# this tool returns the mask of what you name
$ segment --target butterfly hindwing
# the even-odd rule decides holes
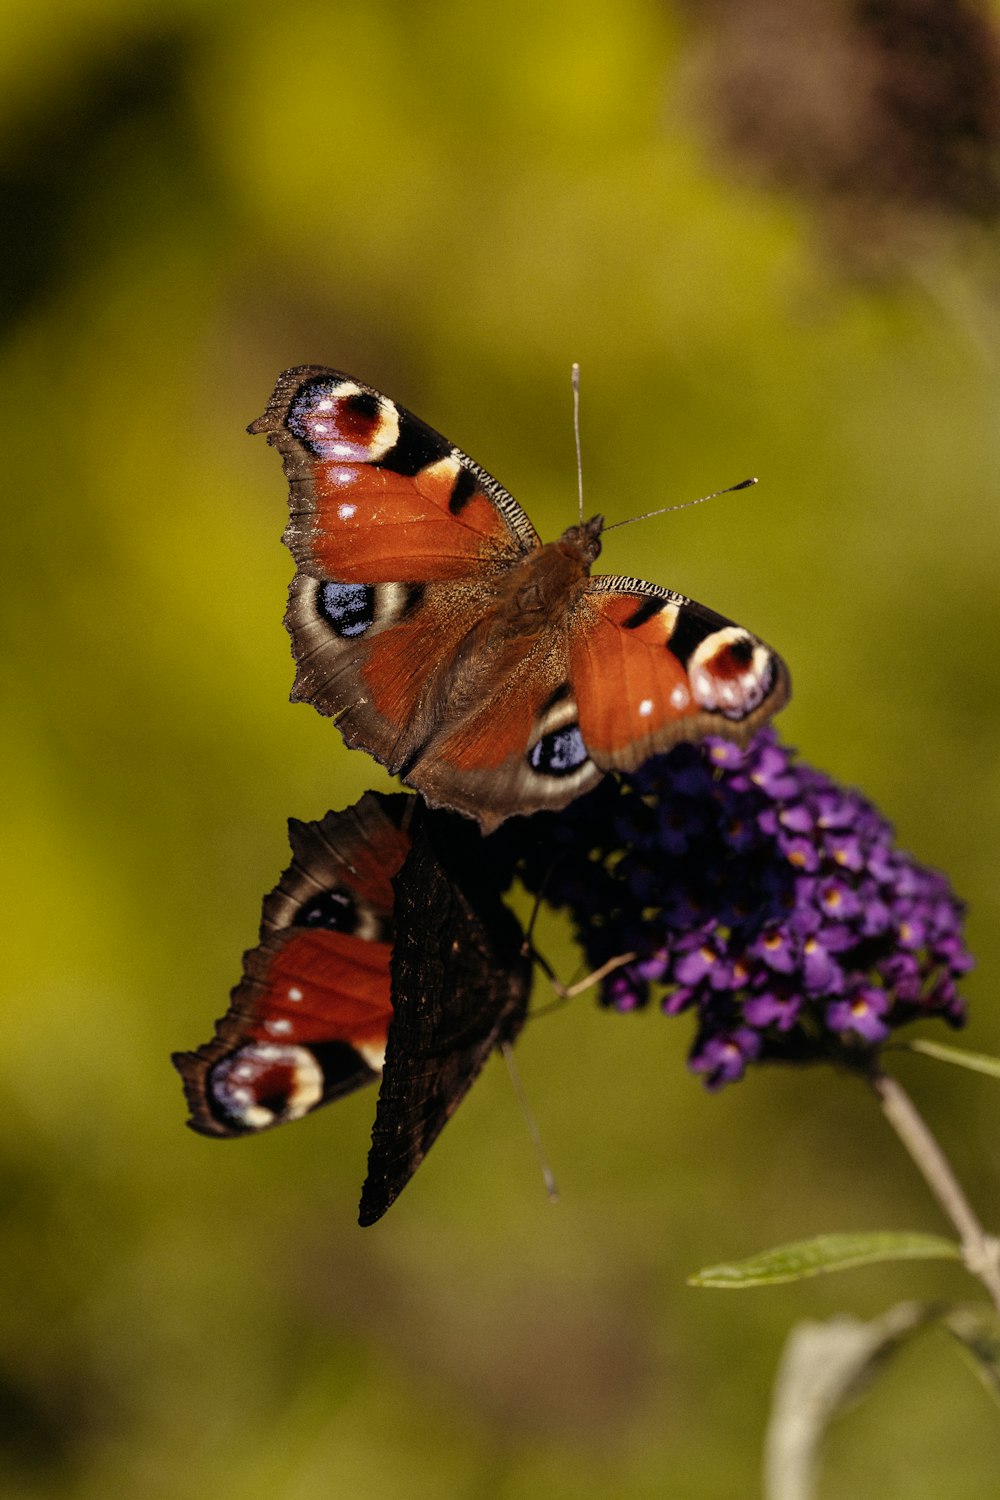
[[[522,954],[523,934],[515,919],[483,876],[483,852],[478,834],[471,833],[479,848],[470,848],[463,820],[440,815],[424,818],[414,830],[412,848],[396,879],[396,932],[391,965],[395,1014],[388,1042],[359,1221],[363,1226],[377,1221],[402,1190],[496,1047],[514,1040],[524,1023],[530,990],[530,961]]]

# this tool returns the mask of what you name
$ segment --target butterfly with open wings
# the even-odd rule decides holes
[[[509,816],[565,806],[612,769],[633,770],[652,754],[715,733],[743,743],[788,699],[789,677],[781,658],[749,631],[672,590],[633,578],[589,573],[601,550],[602,516],[571,527],[556,541],[543,545],[524,511],[496,479],[430,427],[370,386],[326,367],[301,366],[282,373],[266,410],[250,427],[279,449],[290,488],[290,520],[283,536],[297,563],[286,616],[296,667],[292,699],[307,701],[336,720],[348,746],[366,749],[434,806],[459,810],[490,832]]]

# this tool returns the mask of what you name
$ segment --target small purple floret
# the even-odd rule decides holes
[[[827,1007],[826,1020],[831,1030],[856,1036],[869,1043],[883,1042],[889,1034],[889,1027],[885,1020],[891,1002],[886,990],[870,985],[860,984],[849,997],[832,1003]]]
[[[725,1083],[737,1081],[743,1077],[748,1062],[755,1061],[760,1055],[761,1039],[758,1033],[746,1027],[737,1027],[728,1031],[719,1031],[703,1034],[696,1043],[689,1060],[689,1067],[694,1072],[703,1074],[705,1085],[711,1090],[718,1089]]]

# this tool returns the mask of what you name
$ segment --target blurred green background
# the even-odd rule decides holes
[[[603,566],[674,586],[760,631],[791,663],[796,695],[780,726],[808,759],[873,796],[920,859],[947,869],[971,910],[970,1045],[997,1049],[1000,672],[997,613],[1000,348],[989,125],[982,126],[982,200],[912,184],[869,114],[870,139],[810,181],[779,148],[818,163],[801,117],[761,123],[770,100],[860,120],[851,89],[821,88],[780,26],[742,33],[733,7],[612,0],[497,5],[163,0],[6,0],[0,52],[3,332],[0,354],[10,563],[5,588],[5,980],[0,1464],[5,1497],[312,1500],[316,1497],[728,1497],[755,1494],[769,1384],[787,1330],[797,1318],[878,1311],[900,1296],[975,1295],[957,1267],[879,1269],[734,1297],[684,1286],[696,1267],[825,1230],[942,1225],[865,1091],[830,1072],[765,1072],[713,1098],[684,1072],[689,1020],[601,1014],[586,997],[526,1028],[518,1057],[563,1194],[548,1204],[505,1070],[494,1061],[387,1220],[365,1232],[354,1225],[375,1096],[361,1093],[289,1129],[229,1147],[190,1135],[168,1052],[207,1040],[286,854],[285,817],[313,818],[388,780],[314,712],[287,703],[285,489],[275,456],[243,435],[285,365],[330,362],[380,386],[463,446],[518,494],[546,538],[572,522],[576,500],[568,367],[582,361],[586,507],[615,520],[758,473],[758,489],[609,537]],[[1000,1439],[988,1400],[944,1344],[928,1338],[831,1437],[823,1494],[965,1498],[995,1489]],[[995,1227],[999,1131],[994,1086],[901,1057],[898,1066]],[[574,955],[550,923],[544,945],[568,978]]]

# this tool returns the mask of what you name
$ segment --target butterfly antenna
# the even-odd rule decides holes
[[[572,998],[599,984],[606,976],[635,961],[638,956],[637,952],[633,951],[614,956],[584,977],[568,986],[560,986],[557,990],[557,994],[561,992],[565,999]]]
[[[541,959],[533,945],[533,934],[545,895],[546,889],[560,861],[558,859],[551,862],[545,871],[536,893],[530,917],[525,931],[521,949],[522,957]],[[554,975],[542,959],[542,964],[551,979]]]
[[[556,974],[555,970],[542,953],[527,941],[522,947],[522,955],[527,958],[543,972],[555,995],[553,1000],[541,1006],[532,1006],[529,1017],[532,1021],[559,1009],[571,998]]]
[[[531,944],[525,943],[521,951],[540,968],[547,978],[556,998],[547,1004],[532,1007],[530,1017],[532,1021],[559,1009],[571,999],[591,988],[595,987],[609,974],[633,962],[639,955],[633,951],[614,956],[599,967],[582,978],[568,985],[561,982],[552,966],[541,952]]]
[[[693,500],[656,509],[604,527],[604,533],[628,524],[700,504],[725,494],[751,487],[758,482],[754,476],[737,483]]]
[[[573,392],[574,426],[578,486],[579,516],[579,524],[583,525],[583,498],[582,457],[579,416],[580,394],[580,364],[574,361],[571,372],[571,380]]]
[[[514,1090],[526,1122],[529,1134],[538,1159],[547,1196],[552,1203],[558,1202],[559,1196],[558,1189],[542,1143],[536,1120],[529,1106],[518,1069],[515,1062],[511,1043],[505,1041],[499,1045],[509,1072]]]

